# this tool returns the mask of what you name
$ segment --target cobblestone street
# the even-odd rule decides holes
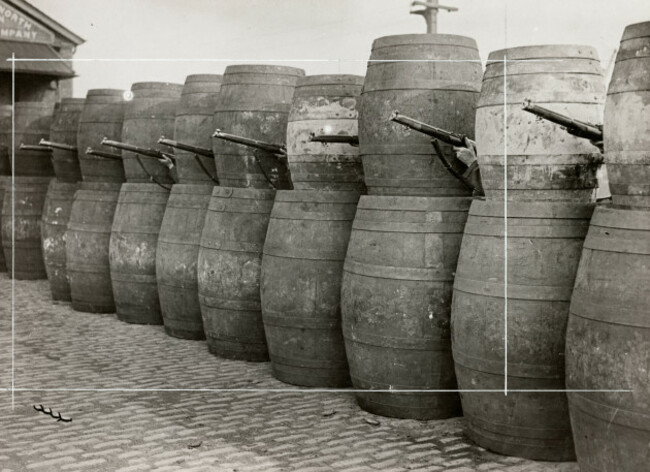
[[[222,471],[424,471],[578,472],[575,463],[539,463],[492,454],[472,444],[462,435],[463,419],[424,422],[390,419],[371,415],[358,408],[351,393],[335,393],[272,391],[293,388],[272,378],[269,363],[260,364],[222,360],[208,353],[205,342],[177,340],[166,335],[161,327],[123,324],[112,315],[77,313],[64,303],[52,304],[47,281],[16,281],[15,318],[15,409],[11,404],[11,283],[6,274],[0,274],[0,344],[2,431],[0,438],[0,471],[8,471]],[[56,420],[32,408],[40,404],[74,420],[68,423]],[[196,391],[149,392],[145,389],[204,389]]]

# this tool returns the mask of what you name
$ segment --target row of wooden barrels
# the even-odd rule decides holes
[[[170,335],[186,338],[206,338],[214,354],[232,359],[271,360],[276,378],[299,385],[333,387],[355,385],[360,406],[377,414],[422,419],[450,417],[464,411],[470,436],[481,445],[506,454],[553,460],[573,458],[574,446],[567,412],[571,411],[577,454],[585,470],[643,470],[648,438],[649,393],[643,370],[648,362],[647,269],[650,224],[646,210],[597,207],[592,224],[595,152],[589,145],[551,126],[537,133],[531,119],[513,121],[507,138],[532,154],[508,155],[508,196],[516,200],[503,207],[503,173],[486,200],[476,200],[431,157],[430,144],[380,118],[361,120],[366,101],[394,109],[421,106],[423,115],[434,110],[473,123],[462,111],[457,75],[449,75],[427,94],[412,63],[396,61],[395,43],[416,49],[417,36],[377,39],[372,54],[384,50],[386,63],[372,61],[363,88],[359,135],[363,169],[350,146],[317,145],[307,140],[309,133],[345,124],[344,135],[356,126],[356,95],[345,96],[338,87],[333,95],[347,100],[345,116],[320,84],[304,105],[296,106],[296,93],[284,99],[303,112],[303,139],[292,138],[290,117],[286,132],[290,177],[307,176],[313,184],[287,192],[258,187],[270,186],[250,151],[239,145],[213,145],[215,174],[222,185],[182,183],[165,190],[169,177],[153,159],[142,159],[162,185],[142,183],[149,178],[130,153],[122,166],[128,183],[85,180],[79,185],[53,181],[43,215],[43,249],[49,245],[46,227],[69,207],[69,220],[55,229],[65,233],[65,259],[73,308],[101,312],[114,304],[122,321],[163,324]],[[586,120],[602,112],[605,85],[599,85],[592,50],[570,46],[568,57],[587,54],[559,67],[555,62],[533,71],[512,57],[530,57],[530,47],[506,53],[538,88],[527,90],[508,75],[508,95],[548,94],[571,105],[574,115]],[[279,142],[254,131],[272,128],[277,118],[256,116],[252,102],[239,107],[233,101],[228,131]],[[624,131],[641,143],[648,135],[639,98],[647,95],[638,80],[627,100],[632,105],[617,112],[629,125]],[[123,124],[121,139],[150,148],[161,134],[161,120],[145,119],[144,111],[137,122],[139,143]],[[486,181],[503,170],[503,149],[490,151],[487,138],[478,142],[494,159],[480,162]],[[14,200],[28,202],[31,194],[45,196],[42,177],[23,177]],[[225,73],[265,95],[262,85],[236,65]],[[496,87],[497,69],[490,63],[482,84],[486,95]],[[443,52],[453,37],[421,35],[423,45],[440,44]],[[476,129],[503,125],[503,114],[479,121],[480,97]],[[639,27],[633,24],[623,38],[639,50]],[[311,158],[309,172],[294,171],[298,155]],[[367,149],[388,135],[384,148],[395,151],[392,161],[382,147]],[[643,194],[618,194],[643,207]],[[413,95],[402,83],[411,81],[423,89]],[[201,135],[184,139],[208,140],[215,121]],[[562,56],[557,47],[550,47],[544,57]],[[363,131],[374,128],[377,136],[363,139]],[[371,193],[361,197],[360,177]],[[37,222],[39,211],[19,220]],[[649,62],[637,52],[637,68]],[[440,126],[457,130],[450,118]],[[572,63],[587,64],[589,74]],[[492,130],[493,141],[505,130]]]

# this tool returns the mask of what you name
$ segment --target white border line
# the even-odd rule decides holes
[[[11,401],[12,411],[15,407],[15,66],[15,52],[12,52],[12,145],[11,170],[11,189],[12,223],[11,234],[12,246],[11,261],[12,265],[11,274],[12,278],[11,287],[11,381]]]
[[[507,143],[507,57],[504,52],[503,69],[504,78],[503,89],[503,95],[504,99],[503,110],[504,155],[503,167],[504,189],[503,195],[504,219],[504,313],[504,395],[508,396],[508,203],[507,205],[508,191]]]

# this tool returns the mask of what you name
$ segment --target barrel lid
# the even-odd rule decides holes
[[[225,68],[224,76],[228,74],[244,73],[261,74],[286,75],[301,77],[305,75],[305,71],[303,69],[292,67],[275,65],[253,64],[245,64],[241,65],[230,65]]]
[[[372,50],[374,50],[385,47],[409,45],[435,45],[456,46],[470,48],[478,50],[477,43],[473,38],[459,35],[445,34],[404,34],[402,35],[394,35],[381,37],[374,40],[372,46]]]
[[[595,203],[562,202],[550,201],[531,201],[529,202],[507,202],[507,208],[508,218],[541,218],[576,219],[589,219],[594,211]],[[475,200],[470,209],[470,215],[476,216],[499,217],[504,217],[504,202],[501,200]]]
[[[650,37],[650,21],[646,21],[626,26],[621,41],[644,37]]]
[[[176,91],[180,94],[182,92],[183,86],[182,84],[173,83],[165,82],[159,82],[154,81],[150,82],[139,82],[133,83],[131,87],[131,91],[144,90],[157,90],[172,91]]]
[[[363,86],[364,80],[364,76],[344,74],[325,74],[321,75],[312,75],[301,77],[297,82],[296,87],[308,86],[339,85],[352,85]]]
[[[87,93],[87,97],[96,96],[116,96],[123,97],[125,90],[118,89],[108,89],[102,88],[104,89],[90,89]]]
[[[415,196],[385,196],[367,195],[360,198],[358,206],[359,209],[372,210],[409,211],[419,211],[440,212],[449,211],[453,212],[460,211],[467,211],[472,201],[470,197],[437,197]]]
[[[356,205],[360,197],[361,193],[356,191],[324,191],[302,190],[293,190],[283,191],[285,190],[277,192],[275,199],[276,202],[314,203],[350,203]]]
[[[186,77],[185,84],[192,83],[199,83],[203,82],[214,83],[221,83],[223,76],[218,74],[191,74]]]
[[[488,61],[502,61],[505,55],[507,60],[523,60],[546,59],[586,59],[599,61],[599,57],[595,48],[585,45],[551,44],[547,45],[539,45],[523,46],[492,51],[488,57]]]

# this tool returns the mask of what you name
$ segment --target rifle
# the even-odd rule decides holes
[[[554,111],[533,104],[531,100],[525,99],[522,109],[537,116],[538,118],[546,120],[559,125],[570,134],[575,136],[597,142],[603,140],[603,129],[602,125],[598,125],[587,122],[580,121]]]
[[[396,122],[416,131],[423,133],[447,144],[457,147],[467,147],[465,139],[469,139],[467,136],[442,129],[400,114],[398,111],[394,111],[389,118],[390,121]],[[473,139],[468,141],[474,143]]]
[[[110,140],[103,138],[101,142],[102,145],[114,148],[131,152],[145,156],[154,158],[163,161],[167,159],[171,159],[174,163],[176,158],[172,155],[155,149],[149,148],[144,148],[126,143]]]
[[[90,147],[88,147],[85,153],[88,155],[104,158],[115,160],[122,160],[122,156],[118,154],[109,153],[101,151],[97,151],[93,149]]]
[[[315,133],[311,133],[309,139],[310,142],[335,143],[341,143],[348,144],[355,147],[359,147],[359,139],[358,135],[316,135]]]
[[[19,147],[19,149],[25,151],[46,152],[50,152],[53,150],[50,148],[45,146],[35,145],[28,145],[21,143]]]
[[[78,148],[75,146],[70,145],[62,143],[48,141],[44,139],[40,139],[39,145],[55,149],[58,149],[66,151],[77,152]]]
[[[219,184],[218,178],[212,175],[212,174],[202,161],[199,156],[202,156],[214,159],[214,154],[211,149],[203,148],[180,142],[174,140],[170,140],[162,136],[158,141],[158,143],[174,148],[193,153],[195,159],[201,169],[213,182]]]
[[[274,144],[261,141],[236,135],[225,133],[218,129],[217,129],[212,136],[224,140],[247,146],[273,154],[277,154],[285,157],[287,153],[285,145]]]

